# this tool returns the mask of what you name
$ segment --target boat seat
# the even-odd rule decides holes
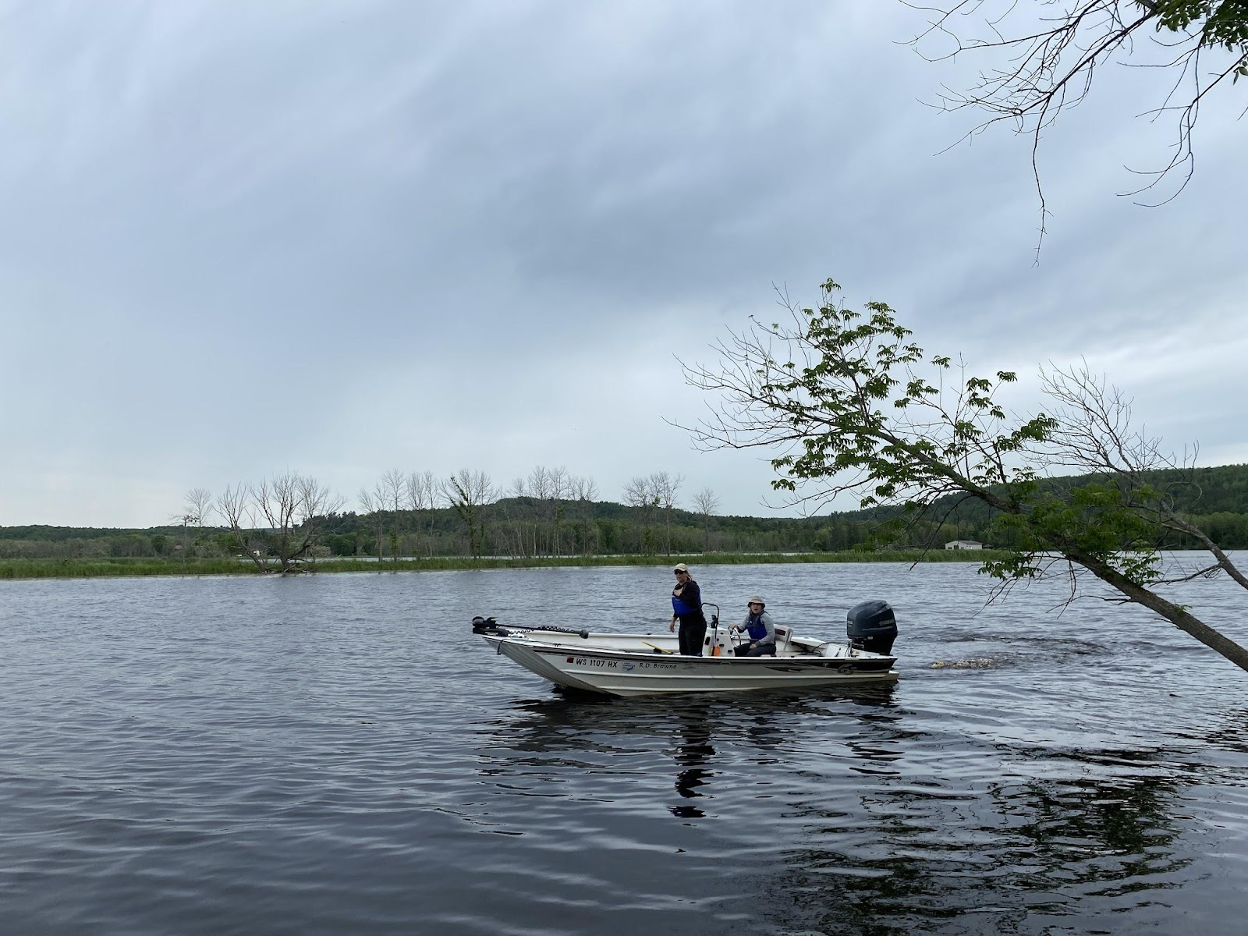
[[[777,655],[789,652],[792,634],[791,629],[782,625],[775,626],[775,642]]]

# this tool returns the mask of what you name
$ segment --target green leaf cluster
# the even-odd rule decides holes
[[[1136,0],[1137,5],[1157,17],[1158,30],[1165,29],[1175,32],[1199,33],[1199,45],[1203,47],[1221,47],[1242,57],[1235,71],[1237,77],[1248,76],[1248,3],[1243,0]]]

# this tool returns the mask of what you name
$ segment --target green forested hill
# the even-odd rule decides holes
[[[1248,465],[1234,465],[1221,467],[1197,469],[1191,472],[1165,471],[1153,473],[1154,483],[1174,491],[1176,502],[1182,510],[1195,514],[1233,513],[1238,514],[1248,514]]]

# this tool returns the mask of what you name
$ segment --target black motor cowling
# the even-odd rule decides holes
[[[897,636],[897,628],[894,612],[889,604],[880,600],[870,600],[859,603],[849,610],[847,617],[847,633],[851,647],[870,652],[888,655]]]

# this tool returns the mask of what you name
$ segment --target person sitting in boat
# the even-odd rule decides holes
[[[761,596],[755,595],[749,599],[747,616],[741,625],[733,625],[733,630],[747,634],[748,639],[737,645],[734,650],[736,656],[756,657],[766,655],[774,656],[776,652],[774,621],[765,610],[765,604]]]
[[[680,625],[678,635],[679,653],[683,655],[702,656],[702,649],[707,627],[707,622],[702,609],[700,588],[691,576],[687,564],[679,563],[674,568],[676,585],[672,592],[673,615],[669,627],[669,631],[675,631],[678,621]]]

